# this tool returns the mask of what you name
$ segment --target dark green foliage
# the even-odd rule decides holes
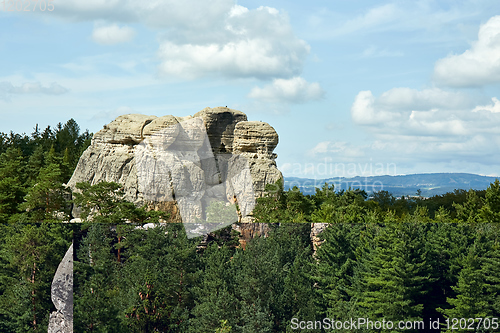
[[[8,148],[6,152],[0,155],[0,223],[8,222],[12,217],[21,212],[19,204],[23,200],[25,193],[24,180],[23,178],[25,174],[24,169],[24,163],[22,153],[19,148]]]
[[[72,240],[71,232],[75,229],[75,332],[293,332],[290,325],[292,317],[307,321],[321,320],[326,317],[339,320],[362,317],[391,320],[421,320],[469,317],[500,317],[500,182],[496,181],[485,191],[457,191],[429,198],[418,196],[397,198],[382,190],[368,198],[363,190],[336,190],[327,183],[313,195],[304,195],[296,188],[284,192],[282,182],[267,186],[270,194],[259,199],[254,214],[256,221],[269,224],[269,234],[245,241],[245,248],[240,247],[238,233],[228,227],[213,233],[204,239],[188,239],[182,224],[163,224],[167,213],[150,211],[126,201],[122,186],[116,183],[78,184],[74,202],[82,211],[83,224],[45,223],[66,221],[70,218],[67,191],[63,185],[70,177],[82,152],[90,143],[90,133],[80,134],[77,123],[72,120],[41,131],[37,127],[31,136],[0,133],[0,332],[46,331],[49,313],[54,310],[49,292],[54,272]],[[314,253],[310,235],[312,223],[329,223],[320,237],[322,242]],[[209,211],[208,220],[218,220],[222,207],[213,206]]]
[[[87,183],[77,183],[76,187],[80,192],[73,192],[74,204],[81,208],[81,219],[86,222],[99,223],[118,224],[126,222],[138,223],[157,222],[161,217],[166,218],[168,214],[156,211],[147,211],[144,207],[138,208],[132,203],[124,199],[125,194],[123,188],[120,184],[112,182],[101,182],[94,185]]]
[[[265,223],[293,222],[302,223],[310,221],[309,217],[314,209],[314,202],[309,198],[301,193],[298,188],[295,187],[288,191],[283,191],[283,180],[279,180],[274,184],[267,184],[266,189],[267,193],[265,197],[256,199],[258,204],[254,210],[254,214],[256,222]]]
[[[28,219],[33,222],[43,222],[63,220],[68,220],[69,214],[69,204],[67,199],[70,195],[69,189],[64,186],[62,182],[62,173],[57,163],[51,163],[41,169],[39,174],[33,186],[29,188],[24,203],[20,206],[27,211]]]

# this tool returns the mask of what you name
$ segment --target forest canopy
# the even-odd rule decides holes
[[[218,231],[205,238],[188,239],[181,223],[162,223],[169,212],[149,211],[124,200],[122,184],[102,182],[94,185],[78,183],[79,194],[72,195],[65,185],[92,136],[88,131],[82,133],[73,119],[40,132],[37,126],[31,136],[0,133],[0,332],[46,332],[49,316],[54,307],[50,298],[50,285],[56,269],[70,244],[74,242],[74,329],[81,332],[292,332],[291,319],[314,322],[329,318],[336,320],[361,317],[377,320],[424,322],[440,319],[441,331],[447,331],[446,319],[457,318],[496,318],[500,317],[500,184],[498,180],[482,191],[457,189],[453,192],[429,198],[416,196],[396,198],[386,190],[370,195],[357,189],[338,191],[328,183],[311,195],[303,195],[296,187],[284,192],[282,181],[270,186],[268,195],[258,199],[254,213],[255,221],[268,225],[267,237],[255,237],[243,245],[240,234],[230,227]],[[82,207],[82,223],[67,223],[71,218],[71,203]],[[312,224],[326,223],[324,230],[313,243]]]

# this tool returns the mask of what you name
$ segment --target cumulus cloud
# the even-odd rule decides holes
[[[107,21],[115,23],[108,26],[95,28],[92,37],[97,43],[110,44],[131,40],[134,31],[126,27],[119,28],[116,23],[128,24],[137,22],[158,30],[160,43],[158,53],[160,74],[190,79],[210,75],[233,78],[248,77],[269,80],[275,78],[288,78],[299,75],[310,49],[309,45],[294,34],[287,15],[274,8],[263,6],[253,9],[236,4],[234,0],[216,0],[212,1],[190,0],[181,1],[173,0],[156,0],[141,2],[129,0],[119,1],[92,0],[83,2],[78,0],[68,0],[60,4],[54,14],[73,20]]]
[[[474,111],[472,112],[488,111],[492,113],[500,113],[500,101],[496,98],[494,97],[492,98],[493,104],[491,105],[478,106],[472,110]]]
[[[294,35],[286,15],[282,14],[276,9],[268,7],[260,7],[254,10],[250,10],[244,6],[235,5],[211,27],[210,31],[187,30],[179,31],[174,38],[170,35],[160,43],[159,56],[161,60],[160,70],[162,74],[183,77],[192,78],[213,74],[228,77],[252,77],[261,79],[284,78],[289,78],[300,74],[306,57],[310,49],[308,44]]]
[[[442,135],[460,127],[457,117],[465,112],[470,112],[474,105],[474,101],[464,93],[446,91],[438,88],[419,90],[407,88],[394,88],[383,93],[379,98],[375,98],[371,91],[362,91],[358,93],[351,108],[351,115],[354,122],[359,125],[371,126],[375,129],[378,125],[386,125],[394,129],[405,127],[405,131],[422,131]]]
[[[354,123],[364,127],[374,137],[369,149],[376,157],[386,154],[401,160],[407,159],[433,162],[446,161],[450,159],[463,160],[481,158],[483,163],[491,157],[491,152],[498,150],[497,146],[500,142],[500,101],[496,98],[492,98],[493,104],[484,105],[477,98],[462,92],[455,92],[443,90],[436,88],[420,90],[405,88],[394,88],[376,97],[369,91],[362,91],[358,93],[351,108],[351,115]],[[317,147],[316,152],[320,152],[322,147]]]
[[[276,102],[297,103],[302,103],[320,99],[326,94],[318,83],[309,83],[304,79],[300,77],[294,77],[290,79],[275,79],[271,84],[267,85],[262,88],[254,87],[248,95],[251,98],[265,102],[278,103]]]
[[[11,94],[37,94],[56,95],[60,95],[68,92],[68,89],[55,82],[54,82],[47,86],[43,86],[40,82],[29,82],[19,85],[14,85],[10,82],[0,82],[0,98],[4,99],[8,99]]]
[[[132,40],[135,35],[135,31],[131,28],[126,26],[120,27],[116,24],[111,24],[113,25],[99,26],[94,27],[92,34],[92,38],[96,43],[106,45],[110,45],[122,43]]]
[[[477,40],[472,43],[471,48],[458,55],[450,55],[436,62],[434,70],[434,77],[436,81],[442,84],[454,87],[463,87],[482,86],[488,84],[500,82],[500,14],[493,17],[480,27]]]

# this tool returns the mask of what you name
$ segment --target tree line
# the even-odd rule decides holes
[[[254,213],[256,222],[267,223],[270,229],[268,237],[256,237],[241,247],[238,233],[229,227],[214,233],[203,244],[201,238],[188,239],[181,223],[160,223],[168,217],[168,212],[149,211],[126,201],[121,184],[103,182],[92,186],[86,183],[77,183],[80,193],[74,195],[72,203],[82,206],[82,224],[68,224],[70,197],[64,184],[69,179],[80,155],[90,142],[91,135],[86,131],[81,135],[75,121],[31,135],[0,134],[0,277],[0,332],[46,331],[50,312],[54,310],[50,297],[50,286],[56,268],[70,244],[74,242],[74,323],[76,332],[293,332],[291,321],[294,317],[314,325],[325,318],[344,320],[351,318],[421,321],[438,320],[442,323],[453,318],[495,318],[500,316],[500,244],[498,228],[500,220],[500,184],[497,180],[484,191],[460,190],[430,198],[395,198],[388,192],[379,192],[369,196],[358,190],[337,191],[327,183],[313,195],[303,195],[296,188],[284,192],[282,181],[268,186],[269,194],[258,200]],[[328,227],[320,234],[320,244],[315,252],[311,239],[311,223],[328,223]],[[482,324],[482,331],[496,331]],[[326,331],[312,328],[311,332]],[[155,227],[143,228],[146,223]]]

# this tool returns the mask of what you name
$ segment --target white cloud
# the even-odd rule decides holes
[[[92,34],[92,38],[96,43],[106,45],[110,45],[122,43],[130,41],[134,38],[135,34],[134,29],[126,26],[120,27],[116,24],[111,24],[113,25],[99,26],[94,27]]]
[[[68,92],[68,89],[55,82],[54,82],[47,86],[43,86],[40,82],[29,82],[18,85],[14,85],[10,82],[4,81],[0,83],[0,99],[9,99],[10,94],[37,94],[56,95],[60,95]]]
[[[54,13],[67,19],[115,22],[110,26],[95,28],[92,36],[95,41],[102,44],[110,44],[128,41],[133,37],[133,32],[130,28],[118,27],[117,23],[131,24],[137,22],[158,30],[160,43],[158,53],[160,74],[190,79],[213,75],[232,78],[249,77],[268,80],[275,78],[289,78],[301,74],[304,63],[310,49],[309,45],[294,34],[287,15],[274,8],[263,6],[253,9],[236,4],[235,0],[216,0],[212,1],[190,0],[181,1],[175,0],[154,0],[143,2],[129,0],[117,1],[92,0],[88,3],[77,0],[67,0],[60,4]]]
[[[354,123],[364,127],[372,137],[369,151],[374,156],[392,156],[393,159],[402,161],[415,160],[441,163],[452,159],[465,161],[480,158],[483,163],[489,163],[493,160],[500,164],[500,158],[493,158],[491,152],[498,150],[497,146],[500,142],[500,101],[496,98],[492,98],[493,104],[483,106],[479,99],[465,93],[447,91],[436,88],[420,90],[405,88],[395,88],[385,92],[378,97],[373,96],[372,91],[362,91],[358,93],[351,108],[351,115]],[[318,146],[315,151],[320,153],[322,146]]]
[[[457,87],[461,87],[482,86],[488,84],[500,82],[500,14],[493,17],[480,27],[477,40],[472,43],[471,48],[458,55],[450,55],[436,62],[434,70],[434,77],[437,82],[450,86]]]
[[[500,101],[496,98],[494,97],[492,98],[493,104],[491,105],[478,106],[472,110],[473,112],[488,111],[492,113],[500,113]]]
[[[309,83],[304,79],[300,77],[294,77],[290,79],[275,79],[272,84],[270,84],[262,88],[254,87],[249,94],[248,97],[265,102],[277,103],[281,102],[292,103],[302,103],[320,99],[326,94],[318,83]]]
[[[289,78],[300,74],[305,60],[309,52],[310,48],[308,44],[295,36],[288,21],[288,17],[273,8],[262,7],[252,10],[236,4],[223,16],[215,20],[210,28],[201,30],[193,29],[182,30],[175,29],[176,33],[168,34],[160,44],[159,57],[161,61],[160,72],[167,76],[174,76],[186,78],[194,78],[209,75],[216,75],[226,77],[252,77],[262,79]]]

